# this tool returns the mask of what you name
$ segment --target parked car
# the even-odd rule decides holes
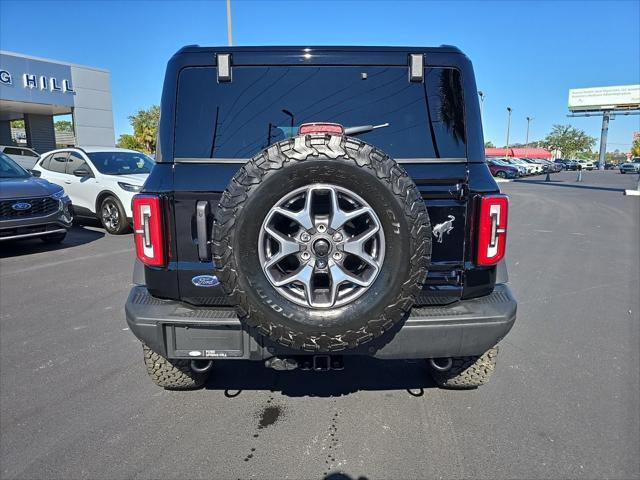
[[[578,163],[576,160],[566,159],[558,159],[554,162],[558,162],[563,165],[565,170],[572,171],[576,171],[578,168]]]
[[[519,158],[518,160],[523,163],[533,167],[533,174],[539,174],[543,172],[544,170],[544,166],[540,163],[539,162],[532,159],[526,158]]]
[[[214,360],[240,366],[239,359],[252,360],[278,370],[300,368],[319,371],[343,368],[342,356],[358,355],[389,359],[425,359],[438,386],[469,389],[484,384],[494,369],[498,343],[514,325],[517,305],[507,285],[503,260],[506,242],[508,198],[500,192],[484,160],[465,153],[483,151],[479,103],[471,61],[456,47],[232,47],[210,48],[192,46],[183,48],[169,60],[163,90],[160,119],[158,160],[141,192],[133,198],[134,236],[138,261],[125,310],[130,331],[141,341],[146,372],[157,385],[173,389],[202,387]],[[428,116],[423,108],[427,97],[434,113],[447,107],[447,116]]]
[[[527,167],[513,161],[511,157],[492,157],[492,160],[498,161],[503,163],[503,164],[517,168],[520,176],[527,176],[531,169]]]
[[[48,243],[58,243],[64,240],[67,230],[71,227],[73,218],[71,203],[63,188],[47,181],[33,176],[4,153],[0,152],[0,241],[33,238],[37,237]]]
[[[577,160],[578,164],[581,165],[583,170],[587,170],[591,171],[594,169],[594,165],[593,161],[589,160]]]
[[[0,146],[0,152],[4,153],[25,169],[29,170],[35,165],[40,155],[34,150],[30,148],[19,146]]]
[[[65,188],[74,205],[75,215],[79,217],[97,217],[107,231],[112,234],[123,234],[130,228],[132,219],[131,201],[136,192],[140,191],[154,164],[153,160],[144,154],[133,150],[101,147],[74,147],[51,151],[44,154],[34,168],[44,178]]]
[[[558,158],[553,161],[554,164],[558,166],[562,169],[564,169],[566,168],[565,164],[565,160],[561,159]]]
[[[537,167],[524,161],[519,158],[513,157],[506,157],[502,159],[502,160],[512,165],[523,167],[525,175],[531,175],[535,174],[538,169]]]
[[[535,159],[539,164],[543,166],[543,172],[556,173],[562,170],[563,166],[560,164],[555,163],[545,159]]]
[[[519,177],[520,175],[518,168],[499,161],[495,159],[487,159],[487,163],[491,172],[494,177],[505,178],[511,179]]]
[[[621,174],[632,173],[640,173],[640,157],[633,157],[631,161],[620,165],[619,169]]]

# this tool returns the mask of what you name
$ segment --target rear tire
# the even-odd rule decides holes
[[[508,176],[507,175],[504,171],[498,171],[497,173],[496,171],[496,176],[500,178],[504,179]]]
[[[129,224],[123,207],[119,200],[113,196],[108,196],[103,199],[98,216],[103,226],[108,233],[115,235],[119,235],[125,233],[129,228]]]
[[[206,381],[209,373],[197,373],[191,370],[189,360],[182,360],[168,359],[153,351],[146,345],[142,343],[143,351],[144,361],[147,372],[153,382],[157,385],[166,389],[179,390],[188,390],[201,388]]]
[[[51,244],[58,244],[62,242],[66,237],[67,233],[63,233],[59,233],[50,235],[48,235],[41,237],[41,240],[46,243]]]
[[[499,349],[495,347],[490,349],[480,356],[452,357],[453,363],[451,369],[445,372],[440,372],[430,368],[432,377],[436,383],[440,388],[451,389],[469,389],[476,388],[487,383],[494,371],[496,366],[496,357]]]

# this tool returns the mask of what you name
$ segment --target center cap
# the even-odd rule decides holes
[[[315,241],[313,245],[313,249],[315,254],[318,256],[325,256],[329,253],[330,247],[330,245],[328,241],[324,239],[320,239],[316,241]]]

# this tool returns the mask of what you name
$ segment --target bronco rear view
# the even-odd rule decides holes
[[[147,370],[155,384],[172,389],[201,387],[216,361],[254,360],[279,370],[303,369],[319,371],[342,368],[346,355],[362,355],[385,359],[424,359],[436,384],[447,388],[471,388],[486,383],[495,368],[498,344],[515,322],[516,302],[507,285],[505,254],[508,206],[485,163],[480,113],[471,61],[455,47],[250,47],[204,48],[190,45],[177,52],[168,63],[162,98],[157,161],[142,191],[133,201],[136,256],[133,288],[125,305],[129,329],[141,340]]]

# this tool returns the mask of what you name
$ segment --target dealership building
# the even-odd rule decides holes
[[[56,148],[56,133],[54,129],[54,116],[71,114],[76,145],[84,145],[113,147],[115,143],[110,82],[110,74],[108,70],[33,57],[12,52],[0,51],[0,145],[12,145],[11,121],[20,119],[24,120],[27,145],[41,153]]]

